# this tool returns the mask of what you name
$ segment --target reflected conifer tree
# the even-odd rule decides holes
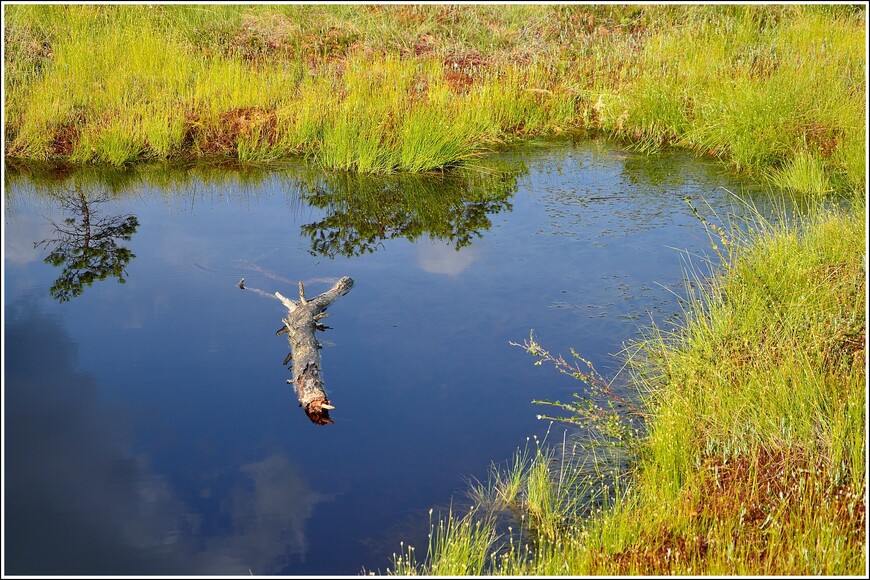
[[[340,255],[350,257],[375,252],[386,239],[405,238],[412,241],[425,234],[434,239],[449,241],[457,250],[469,245],[491,227],[490,215],[512,210],[511,198],[517,187],[517,180],[526,170],[522,168],[502,169],[475,172],[467,171],[446,175],[407,175],[375,176],[346,173],[322,174],[300,184],[303,199],[309,204],[327,211],[327,215],[319,221],[302,226],[302,232],[310,238],[312,254],[333,258]]]
[[[49,219],[57,237],[35,242],[34,247],[52,248],[44,261],[54,266],[63,266],[61,274],[50,289],[50,294],[61,303],[79,295],[96,280],[102,280],[110,276],[116,277],[120,283],[125,283],[126,266],[135,255],[127,248],[119,245],[119,241],[129,241],[139,225],[137,217],[131,215],[100,217],[99,205],[110,200],[106,193],[97,194],[85,193],[78,183],[74,190],[61,193],[59,200],[66,216],[61,224]]]

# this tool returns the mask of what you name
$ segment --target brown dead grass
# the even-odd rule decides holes
[[[451,89],[460,94],[466,93],[475,83],[480,81],[486,73],[489,67],[489,60],[481,53],[476,51],[458,52],[454,51],[447,55],[442,62],[445,77]]]
[[[194,147],[202,155],[220,154],[224,155],[233,153],[236,149],[240,138],[247,137],[251,135],[255,129],[259,131],[260,139],[264,139],[271,144],[275,143],[277,123],[277,116],[275,110],[266,110],[258,108],[238,108],[221,113],[216,120],[209,121],[201,118],[196,112],[189,112],[186,117],[186,132],[183,144],[185,148]]]

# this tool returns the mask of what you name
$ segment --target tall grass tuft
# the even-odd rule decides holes
[[[817,157],[809,153],[801,152],[788,161],[785,166],[773,172],[770,178],[775,186],[785,190],[789,190],[799,193],[821,195],[827,194],[833,191],[831,180],[828,176],[824,163]]]
[[[452,507],[445,518],[439,517],[437,524],[432,521],[433,510],[430,510],[430,527],[428,552],[424,560],[427,574],[439,576],[479,576],[486,571],[492,547],[497,538],[496,534],[489,520],[477,518],[474,510],[462,516],[454,516]],[[393,565],[389,573],[404,576],[419,574],[419,569],[414,547],[401,544],[401,554],[393,554]]]

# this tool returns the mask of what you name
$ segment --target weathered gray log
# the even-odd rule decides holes
[[[329,417],[329,410],[334,409],[323,387],[320,351],[322,346],[315,336],[315,331],[328,328],[318,321],[328,316],[325,312],[328,306],[338,298],[349,292],[355,282],[349,277],[343,277],[329,290],[310,300],[305,299],[303,284],[299,283],[299,301],[290,300],[275,291],[275,295],[289,311],[287,317],[282,319],[284,325],[276,334],[287,332],[291,351],[285,365],[292,356],[293,379],[287,382],[292,384],[300,405],[312,422],[321,425],[334,423]]]

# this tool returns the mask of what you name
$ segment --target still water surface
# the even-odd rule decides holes
[[[532,329],[543,346],[558,353],[573,347],[607,374],[619,366],[611,355],[653,320],[665,325],[679,310],[686,268],[704,267],[699,255],[711,254],[705,231],[684,200],[689,195],[704,213],[727,212],[736,199],[754,195],[712,163],[677,154],[649,157],[623,152],[604,142],[562,142],[505,153],[462,175],[376,178],[314,172],[301,166],[256,173],[196,169],[122,174],[82,172],[56,180],[7,173],[4,219],[4,303],[5,555],[9,574],[348,574],[385,570],[401,539],[424,553],[430,508],[446,507],[472,477],[485,478],[490,462],[507,460],[528,437],[548,430],[531,400],[569,398],[581,385],[540,366],[508,341],[523,341]],[[312,297],[346,274],[357,281],[351,292],[332,304],[322,351],[325,385],[334,405],[332,426],[309,423],[287,382],[287,338],[274,335],[285,312],[279,302],[236,285],[293,296],[300,279]]]

